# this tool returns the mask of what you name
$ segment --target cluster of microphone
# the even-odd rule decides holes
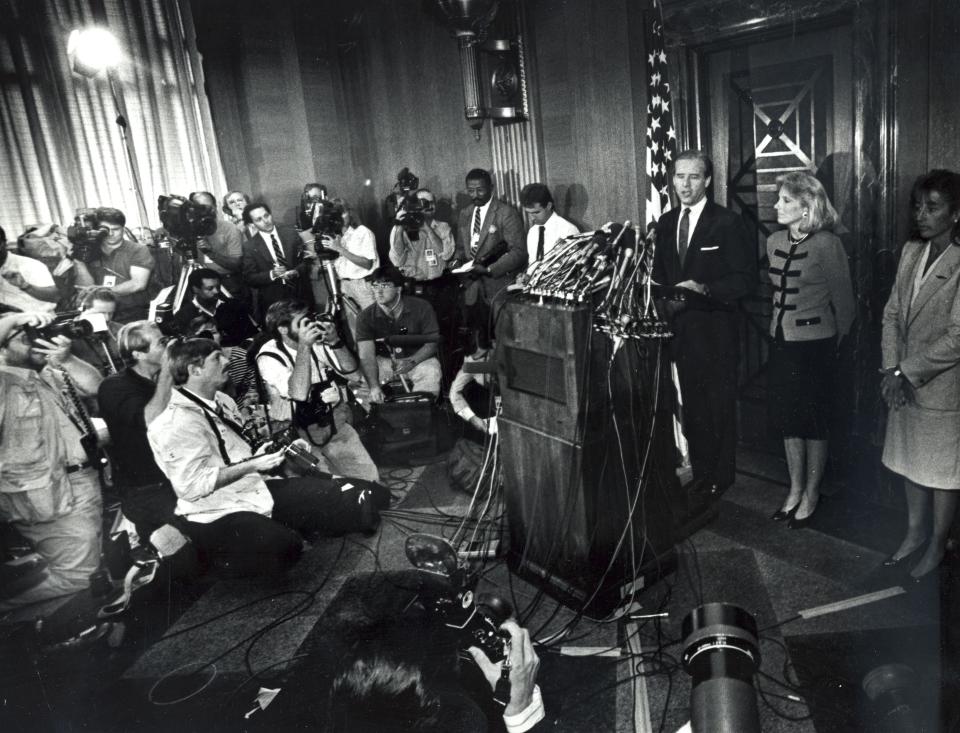
[[[651,225],[643,239],[639,239],[629,220],[623,223],[608,223],[595,232],[575,235],[560,240],[528,274],[523,290],[524,295],[536,298],[541,302],[549,301],[568,304],[595,303],[594,328],[614,338],[664,338],[672,335],[668,325],[657,316],[652,297],[652,272],[656,241],[655,231]]]

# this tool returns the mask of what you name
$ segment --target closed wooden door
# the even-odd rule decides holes
[[[701,78],[706,82],[706,112],[701,119],[701,137],[709,146],[715,165],[713,183],[715,200],[742,215],[753,241],[760,275],[755,292],[744,300],[739,381],[740,441],[762,448],[780,449],[779,441],[770,438],[765,428],[767,394],[765,378],[771,308],[771,288],[767,273],[766,238],[780,228],[776,221],[777,177],[790,171],[809,170],[823,182],[842,219],[837,231],[843,240],[851,231],[853,199],[850,174],[854,141],[852,118],[851,26],[839,26],[762,42],[732,45],[701,54]]]

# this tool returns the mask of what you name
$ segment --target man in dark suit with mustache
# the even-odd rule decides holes
[[[756,244],[752,244],[741,217],[705,198],[713,170],[712,160],[699,150],[687,150],[678,155],[674,165],[673,184],[681,205],[664,214],[656,224],[657,244],[653,276],[657,284],[691,291],[685,302],[661,301],[657,304],[667,313],[675,335],[669,349],[678,369],[683,408],[683,429],[689,445],[694,482],[689,491],[695,496],[717,495],[733,484],[735,477],[737,368],[739,352],[739,331],[738,300],[754,290],[757,280]]]
[[[311,254],[306,250],[299,236],[293,228],[275,224],[269,207],[264,202],[247,204],[242,215],[244,223],[256,227],[256,233],[243,243],[242,270],[244,281],[258,293],[258,311],[261,320],[271,304],[279,300],[295,299],[314,304],[309,276]]]
[[[469,321],[478,324],[488,324],[490,307],[494,298],[524,270],[528,258],[521,218],[515,208],[492,197],[493,185],[489,171],[474,168],[466,175],[466,191],[473,205],[460,212],[456,256],[461,263],[474,262],[473,267],[467,275],[463,295]],[[487,265],[481,264],[486,257],[502,247],[501,242],[506,242],[506,251]],[[498,308],[504,303],[502,294],[497,301]]]

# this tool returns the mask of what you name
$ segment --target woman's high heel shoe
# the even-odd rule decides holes
[[[802,529],[807,527],[810,523],[823,497],[818,497],[817,503],[814,506],[813,510],[804,518],[800,519],[795,516],[791,517],[788,523],[788,527],[791,529]]]
[[[927,542],[923,542],[904,556],[895,559],[893,555],[889,556],[882,561],[882,566],[888,568],[895,568],[905,563],[926,547]]]
[[[774,521],[779,522],[791,520],[799,507],[801,502],[797,502],[793,507],[787,510],[779,509],[770,517]]]

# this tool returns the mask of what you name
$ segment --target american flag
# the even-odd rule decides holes
[[[676,132],[673,123],[673,115],[669,84],[667,80],[667,59],[664,47],[662,18],[658,7],[648,17],[647,62],[648,84],[647,125],[647,171],[650,187],[646,208],[647,223],[655,221],[670,208],[668,167],[677,154]]]

